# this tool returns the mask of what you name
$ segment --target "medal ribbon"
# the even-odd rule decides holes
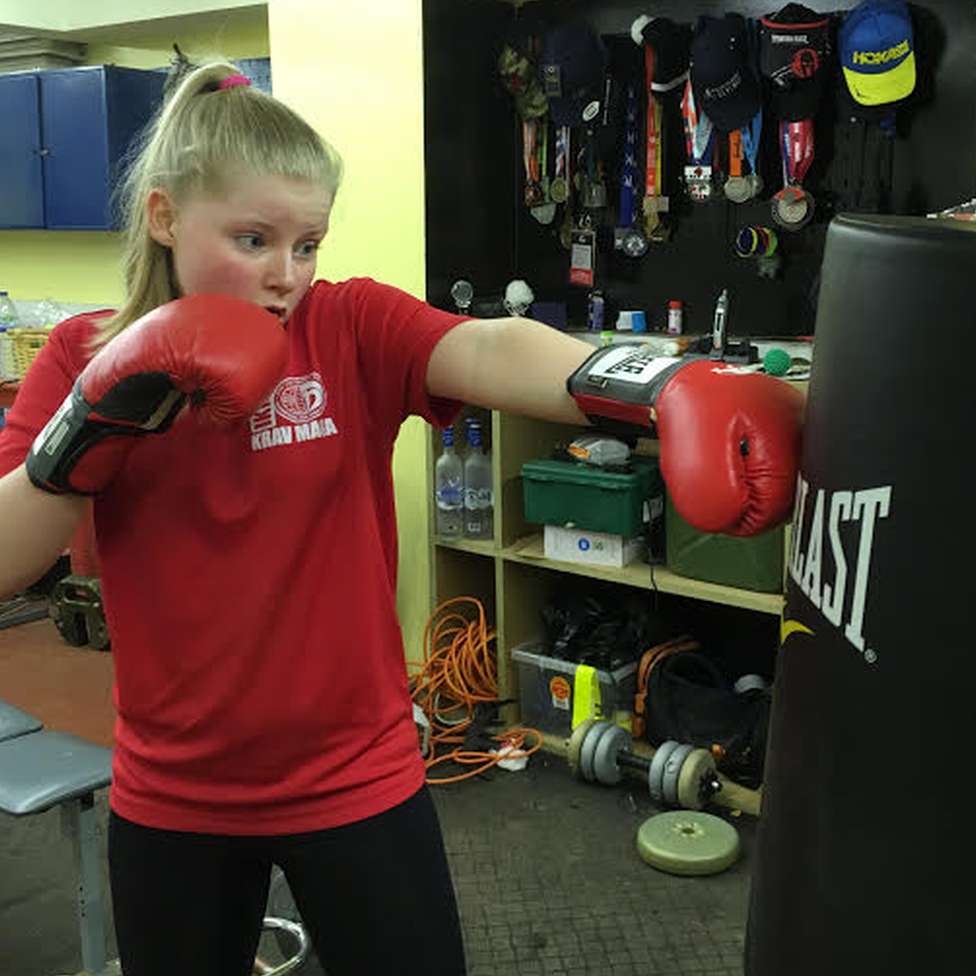
[[[743,142],[741,130],[734,130],[729,132],[729,176],[732,178],[740,178],[742,174]]]
[[[683,118],[687,154],[691,163],[696,166],[707,165],[704,161],[710,154],[714,135],[714,128],[710,119],[703,113],[699,117],[695,104],[690,77],[686,83],[681,105]]]
[[[538,121],[533,119],[523,121],[523,161],[527,184],[532,184],[538,181],[538,161],[536,155],[536,144],[538,129]]]
[[[537,164],[537,177],[540,181],[546,190],[548,186],[548,124],[544,118],[539,123],[539,134],[536,154]]]
[[[740,131],[742,150],[749,163],[752,174],[757,172],[757,164],[763,121],[762,108],[760,108],[747,127],[742,127]]]
[[[645,196],[656,197],[661,187],[662,146],[661,115],[660,105],[654,96],[653,83],[656,56],[653,47],[644,45],[647,94],[646,128],[647,136],[645,163]]]
[[[570,127],[566,126],[561,126],[556,129],[555,138],[555,176],[564,178],[567,182],[570,178],[569,167],[570,137]]]
[[[634,188],[636,164],[637,122],[637,95],[636,86],[632,81],[628,86],[627,91],[624,148],[619,205],[621,227],[633,227],[635,218],[635,201]]]
[[[783,165],[784,185],[800,185],[814,158],[814,128],[812,119],[805,119],[797,122],[780,121],[780,148]]]

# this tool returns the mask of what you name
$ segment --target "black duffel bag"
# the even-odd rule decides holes
[[[645,692],[643,734],[651,744],[658,745],[669,739],[712,750],[716,755],[718,769],[731,779],[744,785],[755,787],[761,784],[771,702],[771,688],[758,686],[739,693],[717,663],[700,649],[688,648],[657,656],[650,668],[640,670],[646,686],[637,690]]]

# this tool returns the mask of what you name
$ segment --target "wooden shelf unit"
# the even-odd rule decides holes
[[[783,608],[783,594],[746,590],[679,576],[661,565],[651,566],[642,561],[620,569],[547,559],[544,555],[541,527],[524,520],[521,468],[525,461],[550,455],[556,443],[566,444],[585,429],[492,411],[491,419],[491,441],[495,496],[495,521],[492,541],[450,540],[431,536],[432,608],[453,597],[470,596],[480,600],[497,633],[496,644],[500,699],[519,698],[518,671],[511,659],[511,650],[538,635],[540,607],[564,584],[567,576],[582,576],[636,588],[728,606],[777,617]],[[428,440],[428,466],[432,473],[440,451],[440,433],[432,428]],[[507,706],[503,716],[514,724],[519,722],[518,706]],[[463,445],[464,416],[455,423],[456,443]],[[639,442],[639,450],[655,455],[656,441]],[[434,501],[430,492],[430,525],[435,526]]]

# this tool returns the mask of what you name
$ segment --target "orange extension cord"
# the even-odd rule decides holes
[[[458,747],[465,739],[465,733],[472,724],[476,704],[498,701],[497,665],[494,644],[497,633],[487,625],[483,606],[476,598],[458,597],[443,602],[432,613],[425,628],[423,662],[407,662],[421,669],[412,679],[412,697],[430,722],[430,747],[426,759],[428,784],[446,784],[472,778],[492,768],[501,760],[528,756],[541,749],[542,737],[537,730],[526,728],[514,729],[493,737],[497,742],[513,747],[507,753],[466,751]],[[431,768],[446,761],[478,767],[460,775],[435,779],[430,776]],[[528,732],[536,737],[535,745],[525,748],[525,737]]]

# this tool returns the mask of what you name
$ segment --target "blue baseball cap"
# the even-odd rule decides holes
[[[880,105],[898,101],[908,96],[914,90],[916,75],[912,21],[908,6],[901,0],[863,0],[844,20],[838,32],[838,54],[848,88],[854,100],[862,105]]]

